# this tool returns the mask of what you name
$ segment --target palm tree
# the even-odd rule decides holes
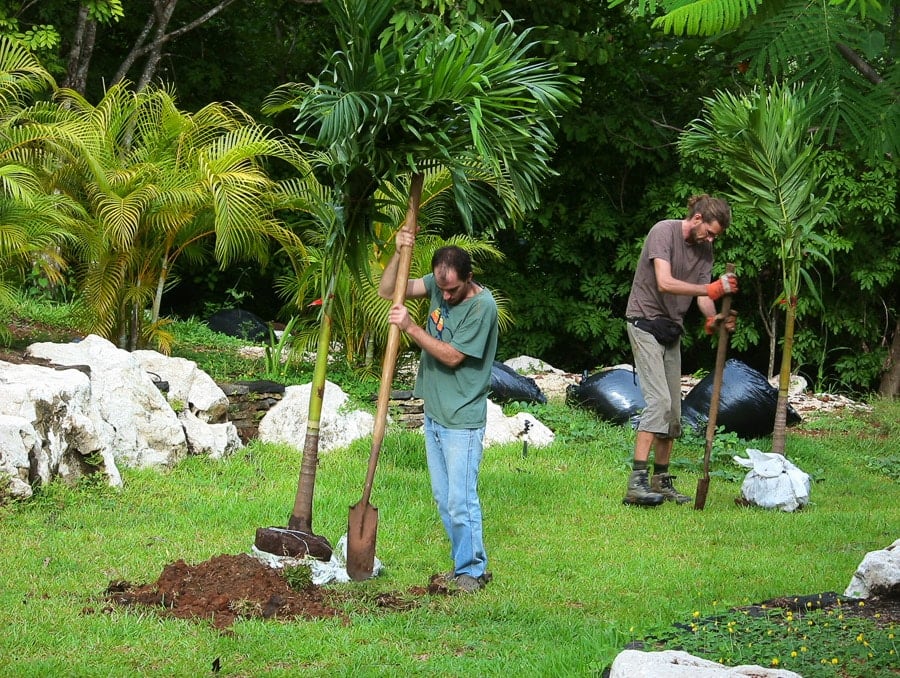
[[[29,51],[5,38],[0,38],[0,311],[4,312],[15,306],[15,292],[24,270],[37,265],[52,283],[60,279],[62,264],[57,247],[66,237],[66,225],[78,210],[65,197],[46,190],[35,170],[40,164],[42,156],[32,145],[30,136],[20,130],[17,116],[33,97],[54,91],[55,85],[52,77]]]
[[[393,252],[393,238],[405,215],[401,184],[405,183],[405,177],[396,185],[384,182],[374,196],[381,213],[373,219],[372,229],[375,240],[368,248],[367,267],[375,281],[361,278],[344,265],[332,294],[332,341],[341,348],[349,365],[364,363],[367,369],[373,365],[375,352],[383,349],[388,330],[386,318],[390,303],[377,294],[377,279]],[[302,250],[291,259],[299,264],[276,279],[276,288],[291,306],[301,311],[319,307],[322,301],[317,295],[324,285],[323,273],[327,255],[327,239],[335,213],[322,194],[322,187],[316,182],[317,188],[308,188],[304,194],[318,196],[314,205],[309,199],[294,202],[290,207],[309,216],[310,226],[299,234]],[[410,275],[418,276],[428,272],[431,256],[436,249],[448,244],[456,244],[468,250],[476,263],[486,259],[501,259],[503,254],[485,237],[458,235],[445,239],[422,231],[419,236]],[[445,167],[425,172],[420,209],[420,224],[423,229],[445,225],[448,212],[447,196],[452,188],[452,179]],[[319,319],[308,316],[299,323],[292,346],[296,350],[315,350],[319,332]],[[507,300],[495,289],[501,330],[511,323]],[[416,303],[412,316],[424,319],[425,305]],[[308,175],[307,182],[316,180]],[[298,196],[305,191],[295,190]]]
[[[352,270],[366,275],[366,248],[371,241],[376,189],[384,182],[409,177],[408,205],[418,211],[425,171],[438,165],[446,168],[452,178],[452,191],[460,219],[467,228],[496,225],[495,211],[510,221],[537,204],[540,181],[551,173],[549,162],[554,145],[552,130],[558,113],[577,102],[577,78],[560,74],[555,66],[529,54],[535,45],[528,41],[528,30],[518,36],[508,15],[491,24],[471,23],[459,29],[448,28],[437,16],[423,15],[410,25],[395,26],[390,23],[395,4],[390,0],[332,0],[324,3],[335,20],[340,49],[332,54],[323,72],[309,84],[288,83],[274,92],[266,102],[270,111],[294,108],[297,130],[332,159],[325,169],[339,197],[338,218],[329,237],[327,287],[323,289],[319,354],[311,392],[318,395],[325,381],[325,359],[331,321],[330,292],[346,261]],[[309,422],[295,507],[288,526],[308,533],[312,528],[312,500],[318,444],[318,415],[322,407],[311,397]],[[492,191],[481,180],[486,170],[495,183]]]
[[[160,300],[171,279],[172,264],[181,256],[200,266],[214,259],[222,268],[240,257],[265,262],[274,239],[289,243],[293,236],[273,217],[278,186],[264,173],[262,159],[279,158],[299,168],[304,163],[295,144],[252,121],[244,112],[228,104],[213,103],[193,114],[180,111],[170,90],[149,87],[134,93],[123,83],[110,87],[101,101],[94,106],[73,90],[60,90],[55,100],[34,105],[20,115],[32,135],[44,141],[60,155],[48,178],[53,188],[80,204],[85,215],[75,227],[79,280],[83,296],[92,313],[92,330],[132,350],[152,337],[165,350],[167,338],[159,318]],[[151,308],[149,329],[145,324],[145,312]]]
[[[813,262],[822,262],[829,266],[829,242],[816,232],[816,227],[827,212],[827,196],[822,195],[815,164],[819,148],[809,127],[809,113],[806,99],[788,87],[774,87],[767,91],[757,90],[743,96],[720,92],[714,97],[704,99],[706,116],[691,123],[680,139],[680,149],[686,158],[697,157],[716,166],[731,179],[731,199],[746,213],[755,217],[767,236],[776,242],[782,269],[782,293],[776,303],[786,309],[777,407],[773,436],[773,451],[784,455],[786,435],[786,418],[797,301],[804,281],[813,297],[819,297],[809,272]]]

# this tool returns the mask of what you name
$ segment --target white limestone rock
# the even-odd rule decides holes
[[[374,427],[374,415],[364,411],[347,409],[348,396],[335,384],[326,380],[320,419],[319,440],[319,451],[324,452],[348,446],[355,440],[372,434]],[[305,442],[311,384],[286,387],[283,398],[270,409],[259,423],[258,436],[261,441],[287,444],[302,450]]]
[[[844,593],[847,597],[867,599],[873,597],[900,599],[900,539],[896,539],[891,545],[884,549],[867,553],[857,569]]]

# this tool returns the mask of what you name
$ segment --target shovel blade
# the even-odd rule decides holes
[[[371,577],[374,569],[375,550],[378,518],[378,509],[367,503],[360,502],[350,507],[348,526],[346,569],[350,578],[355,581],[362,581]]]
[[[709,477],[699,479],[698,482],[696,494],[693,506],[695,510],[703,510],[705,507],[710,481]]]

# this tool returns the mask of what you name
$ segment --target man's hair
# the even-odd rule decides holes
[[[731,209],[727,202],[723,199],[712,197],[706,194],[692,196],[688,202],[688,219],[699,213],[705,223],[711,223],[717,220],[724,232],[729,226],[731,221]]]
[[[472,273],[472,263],[469,254],[463,249],[457,246],[443,246],[434,252],[431,262],[432,272],[441,267],[446,267],[455,271],[459,280],[464,281],[468,280]]]

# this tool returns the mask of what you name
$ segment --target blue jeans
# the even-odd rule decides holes
[[[425,438],[427,462],[431,480],[432,493],[437,505],[440,517],[451,544],[451,552],[455,575],[467,574],[475,578],[484,575],[487,567],[487,557],[483,543],[482,514],[477,488],[478,475],[483,451],[484,427],[476,429],[449,429],[425,416]]]

